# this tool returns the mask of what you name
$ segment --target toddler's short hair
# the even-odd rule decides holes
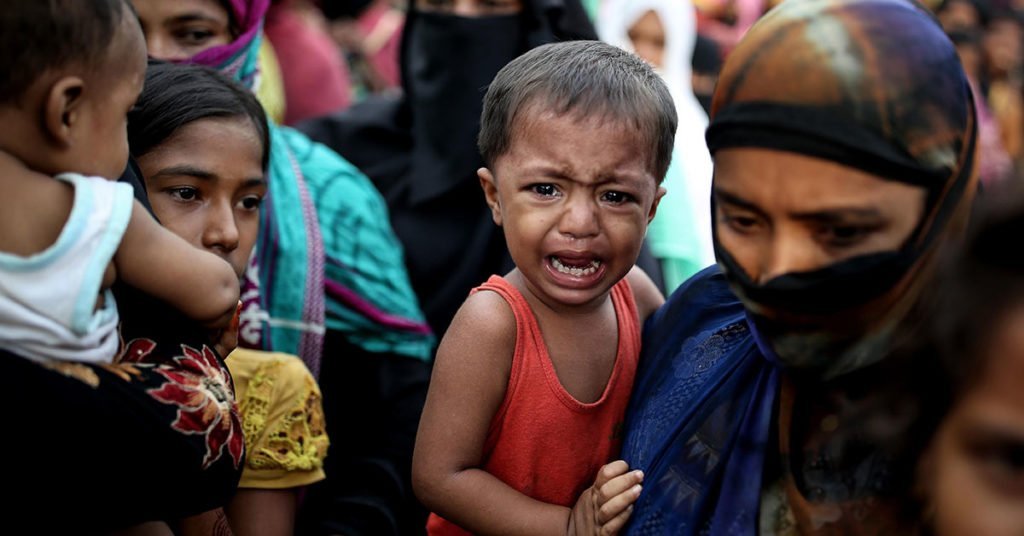
[[[125,0],[4,0],[0,16],[0,102],[7,103],[21,97],[43,73],[78,61],[94,65],[104,58],[124,16],[133,13]]]
[[[545,45],[533,49],[509,63],[496,76],[485,96],[478,144],[485,163],[491,168],[497,158],[508,151],[514,134],[512,130],[518,117],[527,109],[573,115],[582,119],[608,119],[635,126],[648,150],[650,170],[660,184],[671,162],[678,119],[674,103],[665,83],[646,62],[631,53],[598,41],[572,41]]]

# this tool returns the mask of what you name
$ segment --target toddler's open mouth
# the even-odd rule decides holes
[[[560,273],[577,277],[582,277],[592,275],[600,268],[601,261],[597,259],[569,259],[562,257],[552,256],[549,257],[552,267]]]

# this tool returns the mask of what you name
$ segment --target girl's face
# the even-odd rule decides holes
[[[136,11],[144,32],[149,56],[160,60],[185,60],[211,47],[229,44],[233,39],[230,15],[220,0],[130,0]]]
[[[715,207],[714,221],[719,242],[755,283],[765,283],[784,274],[810,272],[860,255],[897,250],[907,241],[923,216],[926,191],[922,188],[888,180],[839,164],[794,153],[754,148],[722,149],[716,153],[713,192]]]
[[[956,404],[940,427],[927,455],[922,462],[922,475],[929,502],[929,516],[936,533],[941,536],[979,535],[996,536],[1024,535],[1024,387],[1024,307],[1020,307],[1005,316],[995,328],[983,370],[972,386]]]
[[[637,56],[643,59],[656,68],[662,68],[665,49],[666,37],[664,27],[657,13],[650,9],[640,17],[628,30],[628,35]]]
[[[196,121],[179,129],[163,143],[137,159],[146,181],[149,198],[155,213],[165,227],[197,247],[213,252],[228,261],[240,277],[244,272],[256,241],[259,224],[259,209],[267,190],[267,183],[261,162],[263,146],[255,128],[249,118],[210,118]]]

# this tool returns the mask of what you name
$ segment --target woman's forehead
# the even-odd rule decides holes
[[[226,0],[131,0],[132,4],[141,19],[153,18],[161,20],[146,20],[150,23],[159,23],[166,20],[194,15],[223,19],[227,22],[232,15],[230,6]]]
[[[860,170],[833,162],[796,153],[758,148],[734,148],[720,150],[715,157],[714,187],[717,197],[755,206],[764,210],[777,210],[789,213],[866,212],[882,213],[922,205],[927,192],[924,188],[886,179]]]

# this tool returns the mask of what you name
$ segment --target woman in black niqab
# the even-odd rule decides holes
[[[492,274],[508,272],[512,266],[500,228],[493,224],[475,173],[483,164],[476,145],[484,91],[499,69],[526,50],[549,42],[598,38],[579,0],[525,0],[519,14],[465,17],[410,8],[403,36],[402,64],[403,96],[373,97],[343,113],[312,120],[299,127],[312,138],[331,147],[369,176],[387,200],[394,230],[403,244],[410,278],[431,327],[440,337],[469,291]],[[643,263],[650,274],[653,264]]]

